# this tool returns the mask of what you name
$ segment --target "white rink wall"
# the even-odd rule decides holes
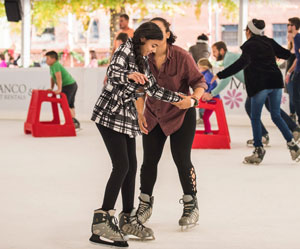
[[[27,69],[21,68],[16,69],[12,68],[6,69],[0,68],[0,119],[15,119],[26,120],[32,89],[48,89],[50,86],[50,73],[48,68],[31,68]],[[67,68],[78,84],[78,92],[77,92],[75,104],[77,116],[82,121],[90,119],[93,107],[100,93],[103,86],[103,81],[106,71],[106,67],[100,67],[98,68]],[[229,123],[233,123],[242,124],[241,115],[248,121],[247,117],[245,115],[244,102],[246,98],[246,92],[243,84],[236,79],[233,79],[226,89],[224,89],[221,95],[222,97]],[[283,92],[282,104],[282,108],[289,113],[288,103],[289,95]],[[46,103],[42,116],[46,116],[50,113]],[[267,121],[265,122],[270,122],[270,118],[266,117]],[[267,115],[266,110],[262,114]]]

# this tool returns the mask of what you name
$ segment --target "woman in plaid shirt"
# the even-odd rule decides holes
[[[95,209],[92,230],[93,235],[89,240],[99,243],[105,243],[101,237],[111,240],[110,244],[122,246],[127,246],[126,238],[125,234],[130,234],[143,239],[148,238],[154,238],[152,230],[142,225],[135,215],[134,204],[134,197],[135,181],[137,165],[135,136],[141,133],[139,128],[135,101],[141,89],[149,95],[165,102],[178,102],[185,97],[158,86],[154,77],[151,73],[146,56],[155,51],[163,39],[163,34],[158,25],[148,22],[141,25],[135,32],[133,38],[120,46],[113,56],[107,71],[108,81],[95,105],[93,112],[92,119],[96,124],[103,139],[112,160],[113,168],[105,190],[104,200],[101,208],[96,210]],[[122,192],[123,210],[119,217],[119,227],[114,222],[114,207],[120,188]]]

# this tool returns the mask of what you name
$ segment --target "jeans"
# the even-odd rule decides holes
[[[294,72],[293,79],[292,77],[293,87],[293,99],[295,110],[297,114],[298,119],[298,123],[300,123],[300,71],[298,72]]]
[[[254,146],[259,147],[263,146],[262,143],[261,115],[263,106],[268,98],[269,102],[271,117],[273,122],[279,129],[287,142],[291,141],[293,137],[291,132],[286,124],[280,114],[280,108],[282,93],[282,89],[266,89],[259,92],[251,98],[251,121],[254,140]]]
[[[294,85],[292,80],[293,78],[293,72],[290,77],[290,79],[287,85],[287,89],[289,96],[289,103],[290,113],[293,114],[295,113],[295,109],[293,97],[293,85]]]
[[[287,125],[291,132],[292,132],[296,129],[297,125],[293,120],[284,110],[280,109],[280,114],[283,119]],[[248,115],[251,120],[251,101],[249,97],[247,97],[245,104],[245,108]],[[262,122],[261,121],[262,136],[264,136],[269,133],[268,132]],[[265,105],[268,111],[270,112],[270,107],[269,100],[270,99],[266,98]]]
[[[248,116],[250,119],[251,121],[251,100],[248,96],[245,102],[245,109],[248,115]],[[268,134],[268,132],[265,127],[263,123],[260,121],[261,122],[262,136],[264,136]]]

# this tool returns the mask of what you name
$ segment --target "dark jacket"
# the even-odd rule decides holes
[[[197,42],[196,45],[191,46],[189,49],[189,51],[192,55],[192,56],[196,63],[197,63],[199,59],[204,58],[209,58],[210,55],[209,48],[208,44],[203,42]]]
[[[254,35],[241,46],[242,51],[242,55],[237,61],[227,68],[216,75],[221,79],[226,78],[233,75],[243,69],[244,69],[245,83],[248,96],[251,97],[260,91],[266,89],[270,89],[283,88],[283,77],[281,72],[276,63],[276,57],[284,59],[288,59],[291,55],[290,51],[285,49],[282,47],[272,39],[265,36],[258,36]]]

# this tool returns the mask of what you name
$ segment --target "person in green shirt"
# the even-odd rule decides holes
[[[80,124],[79,122],[75,117],[75,105],[74,107],[75,98],[77,90],[78,87],[76,82],[68,71],[59,63],[58,58],[58,54],[54,51],[50,51],[46,53],[46,62],[50,67],[51,83],[51,87],[49,90],[54,92],[55,94],[59,94],[62,92],[66,95],[68,102],[72,118],[76,129],[80,128]],[[55,84],[57,85],[57,90],[53,91]]]
[[[219,61],[223,60],[223,64],[224,68],[228,67],[240,58],[241,54],[229,52],[225,43],[220,41],[212,45],[212,53],[216,60]],[[220,92],[223,91],[230,82],[233,76],[237,79],[242,83],[245,84],[244,73],[243,69],[237,73],[230,77],[223,79],[218,83],[217,87],[212,90],[211,93],[204,93],[203,98],[201,98],[205,101],[209,101],[212,97],[219,95]],[[282,117],[291,131],[293,135],[295,141],[298,141],[300,137],[300,127],[292,120],[290,116],[281,109],[280,108],[280,113]],[[268,132],[261,121],[262,135],[262,143],[266,145],[269,144],[269,139]],[[245,103],[245,109],[250,119],[251,119],[251,102],[248,96]],[[247,140],[247,144],[252,146],[254,142],[253,139]],[[267,98],[265,104],[265,105],[269,112],[269,102]]]

